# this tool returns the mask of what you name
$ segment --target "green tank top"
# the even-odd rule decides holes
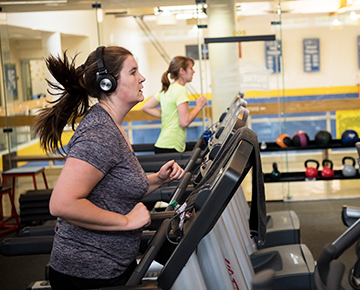
[[[155,145],[155,146],[159,148],[174,149],[179,152],[184,152],[186,145],[186,129],[180,126],[178,113],[177,106],[181,104],[189,101],[187,89],[183,86],[177,83],[172,83],[167,91],[168,92],[161,92],[155,95],[155,99],[160,102],[161,110],[161,132]]]

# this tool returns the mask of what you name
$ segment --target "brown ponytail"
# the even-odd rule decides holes
[[[38,134],[40,138],[40,146],[46,151],[58,151],[61,153],[59,149],[63,147],[61,141],[61,135],[64,128],[70,119],[70,121],[74,130],[76,118],[83,116],[87,112],[89,105],[88,95],[81,79],[84,71],[81,67],[75,69],[75,56],[70,63],[65,52],[64,51],[63,61],[60,57],[55,57],[51,55],[46,59],[46,64],[50,72],[59,84],[46,80],[49,86],[48,93],[54,96],[58,96],[57,100],[50,102],[50,103],[55,105],[49,108],[41,109],[39,114],[36,118],[34,128],[35,134]]]
[[[194,59],[187,57],[181,56],[177,56],[172,59],[170,63],[167,71],[162,75],[161,79],[162,85],[162,90],[160,91],[166,92],[168,89],[170,85],[170,81],[168,77],[169,72],[170,74],[170,78],[176,80],[179,78],[179,72],[182,67],[185,71],[186,70],[190,62],[193,66],[194,64]]]
[[[76,55],[70,62],[65,51],[62,60],[60,56],[56,57],[50,55],[46,60],[46,64],[50,72],[58,83],[47,80],[49,86],[48,93],[59,98],[49,103],[54,104],[52,107],[41,109],[39,115],[35,118],[34,132],[39,135],[41,147],[47,152],[56,151],[62,154],[63,145],[61,141],[61,136],[64,128],[69,122],[75,131],[76,120],[86,114],[90,106],[89,96],[99,99],[106,98],[106,94],[102,93],[96,81],[96,73],[98,70],[96,54],[94,50],[89,56],[84,64],[75,69],[75,61]],[[103,62],[108,72],[118,81],[124,61],[132,53],[121,47],[114,46],[103,49]]]
[[[162,91],[166,92],[168,89],[170,85],[170,81],[168,77],[168,71],[167,71],[165,72],[164,72],[161,78],[162,87]]]

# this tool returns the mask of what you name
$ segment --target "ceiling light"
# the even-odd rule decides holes
[[[199,18],[207,18],[206,11],[207,5],[205,4],[200,6],[202,7],[198,11],[198,9],[197,5],[193,5],[173,6],[164,6],[155,8],[155,15],[157,15],[161,13],[167,15],[176,15],[177,19],[190,19],[195,17],[199,12]]]
[[[102,23],[103,21],[103,11],[100,7],[98,10],[97,8],[97,21],[98,23]]]
[[[0,5],[16,5],[33,4],[56,4],[67,3],[67,0],[46,0],[42,1],[40,0],[38,1],[2,1],[1,0]]]
[[[353,11],[351,12],[349,17],[351,18],[349,19],[355,20],[359,19],[360,16],[355,13],[357,12]]]
[[[192,33],[197,33],[198,31],[199,30],[197,25],[194,25],[192,29],[191,30]]]
[[[341,23],[337,18],[333,20],[335,21],[332,22],[332,25],[337,26],[342,25],[342,21]]]

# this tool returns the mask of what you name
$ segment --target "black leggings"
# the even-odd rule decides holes
[[[154,146],[154,150],[155,154],[168,153],[177,153],[179,152],[174,149],[164,148],[159,148]]]
[[[116,286],[125,285],[127,281],[133,272],[137,265],[135,260],[127,269],[123,274],[117,277],[109,279],[94,279],[80,278],[60,273],[50,267],[49,268],[49,277],[52,290],[70,290],[89,289],[93,289],[103,287],[112,286]]]

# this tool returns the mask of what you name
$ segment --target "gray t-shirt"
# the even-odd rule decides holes
[[[87,197],[91,202],[103,209],[122,214],[128,214],[137,203],[141,201],[149,186],[148,179],[137,158],[130,148],[123,135],[110,116],[102,107],[97,104],[91,107],[87,115],[83,118],[70,141],[68,145],[67,156],[82,160],[94,166],[105,175],[102,179],[93,189]],[[50,266],[58,272],[77,277],[96,279],[109,279],[121,275],[135,258],[140,244],[141,230],[125,231],[99,231],[91,230],[70,224],[59,218],[55,230],[55,235],[53,247],[50,259]]]

